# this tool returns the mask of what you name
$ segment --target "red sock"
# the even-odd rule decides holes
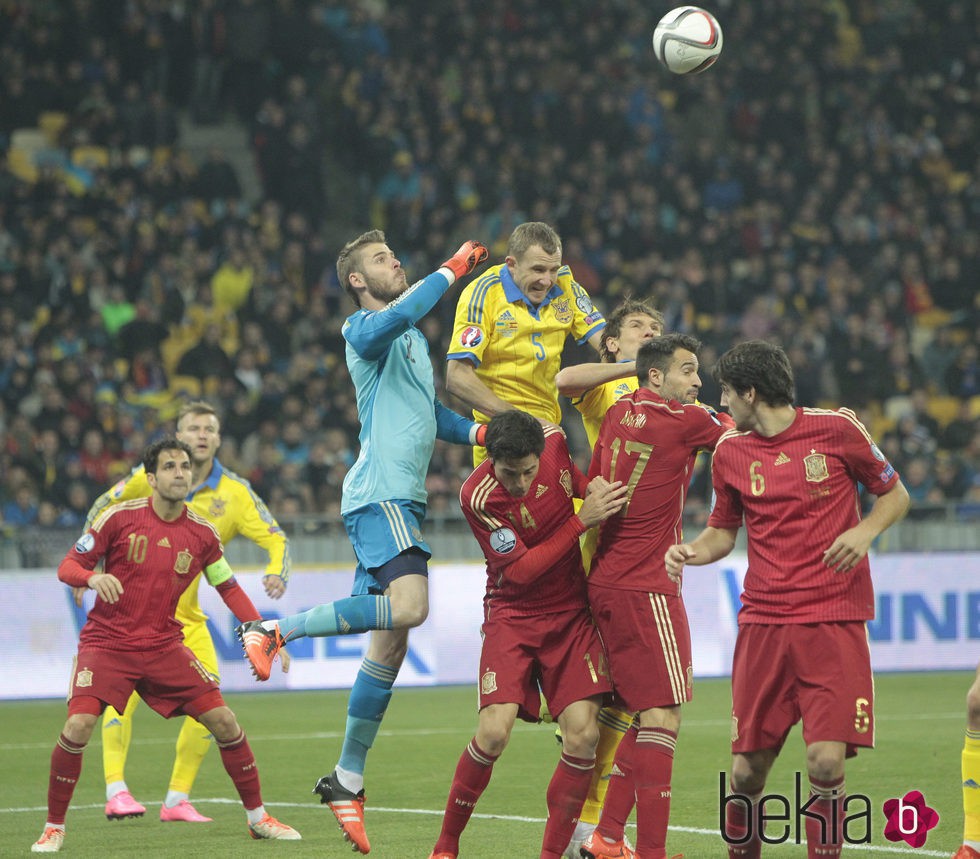
[[[811,778],[809,814],[806,819],[807,851],[807,859],[836,859],[840,857],[843,841],[843,804],[845,795],[843,775],[834,781],[822,781]]]
[[[602,808],[600,820],[597,829],[604,837],[614,841],[622,840],[626,822],[635,804],[635,789],[633,771],[635,748],[638,728],[634,723],[625,734],[620,742],[615,755],[605,799]]]
[[[570,841],[587,795],[595,764],[595,757],[587,759],[572,756],[562,752],[547,791],[548,816],[543,837],[541,859],[560,858]]]
[[[432,853],[448,852],[456,855],[459,851],[459,838],[469,819],[479,798],[490,781],[493,765],[499,756],[492,756],[484,752],[477,744],[474,737],[460,757],[449,793],[439,838]]]
[[[243,730],[237,737],[226,743],[216,742],[225,768],[234,783],[246,810],[258,808],[262,803],[257,765],[244,732]]]
[[[47,823],[64,825],[67,811],[81,771],[83,753],[85,746],[74,744],[61,733],[52,753],[49,778]]]
[[[761,794],[750,798],[752,808],[747,808],[742,800],[727,802],[725,808],[726,812],[725,821],[725,833],[728,843],[728,851],[729,859],[761,859],[761,852],[762,844],[759,832],[755,829],[758,818],[758,804]],[[752,829],[751,837],[746,839],[750,825]],[[729,789],[734,793],[736,789],[730,785]],[[734,840],[742,843],[733,844]]]
[[[642,728],[638,730],[634,759],[634,776],[636,788],[637,823],[637,839],[636,852],[645,858],[656,859],[665,855],[665,845],[670,807],[672,766],[677,733],[663,728]]]

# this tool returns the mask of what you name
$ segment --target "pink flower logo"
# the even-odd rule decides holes
[[[885,839],[895,842],[903,840],[911,847],[918,848],[925,844],[928,831],[936,827],[940,819],[937,811],[926,804],[923,794],[917,790],[912,790],[900,799],[893,798],[885,801],[883,808],[887,821],[884,832]]]

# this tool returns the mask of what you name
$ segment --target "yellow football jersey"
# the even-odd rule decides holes
[[[558,281],[538,308],[531,305],[513,280],[505,263],[489,269],[463,290],[458,301],[451,343],[447,356],[449,360],[470,360],[476,367],[477,377],[501,399],[540,418],[558,424],[562,415],[554,379],[559,370],[565,341],[570,334],[580,345],[605,326],[605,319],[595,307],[588,293],[576,282],[568,265],[559,268]],[[474,410],[474,420],[487,423],[489,417]]]
[[[287,581],[290,567],[288,539],[265,504],[252,489],[248,482],[233,472],[227,470],[215,459],[211,473],[187,500],[188,506],[211,523],[217,531],[223,545],[240,533],[270,553],[265,575],[278,575]],[[143,467],[139,466],[126,478],[120,481],[96,500],[89,512],[87,526],[107,507],[131,498],[149,497],[152,493]],[[179,599],[175,616],[182,624],[201,623],[208,619],[199,604],[198,593],[201,578],[199,574]]]
[[[638,386],[638,380],[635,374],[622,379],[613,380],[592,388],[580,397],[572,400],[574,407],[581,413],[590,449],[594,450],[595,445],[604,416],[613,403],[626,394],[636,390]],[[588,530],[582,537],[580,541],[583,559],[583,565],[587,575],[590,571],[591,561],[596,549],[599,528],[596,526]]]

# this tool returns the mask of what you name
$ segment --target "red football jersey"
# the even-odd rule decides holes
[[[513,496],[495,479],[491,462],[487,459],[468,477],[461,488],[460,501],[463,512],[484,553],[487,569],[487,585],[485,599],[487,610],[502,611],[511,616],[523,616],[579,608],[586,602],[585,579],[579,544],[577,539],[551,568],[529,584],[516,584],[506,577],[506,568],[551,535],[574,515],[573,497],[584,497],[587,479],[571,460],[564,434],[559,430],[546,431],[546,444],[540,460],[538,473],[527,494],[519,498]]]
[[[80,633],[80,644],[115,650],[150,650],[182,639],[182,626],[174,617],[178,599],[199,573],[222,557],[223,548],[214,526],[187,508],[174,522],[165,522],[153,511],[150,497],[120,503],[108,509],[76,543],[67,556],[91,571],[104,556],[104,572],[113,574],[123,585],[123,593],[114,605],[97,598]]]
[[[606,413],[593,453],[589,476],[621,481],[631,488],[627,507],[600,525],[599,540],[590,573],[590,579],[608,587],[677,595],[679,586],[668,579],[664,563],[667,547],[681,541],[682,513],[697,452],[701,449],[711,450],[725,429],[703,406],[666,400],[648,388],[641,387],[616,402]]]
[[[739,622],[792,623],[864,620],[874,618],[874,598],[868,557],[844,574],[825,566],[822,555],[838,536],[860,522],[859,482],[875,495],[885,494],[900,478],[852,411],[799,408],[792,426],[770,439],[751,432],[730,431],[718,444],[713,461],[713,482],[716,500],[708,525],[721,528],[738,528],[744,519],[748,541],[748,563]]]

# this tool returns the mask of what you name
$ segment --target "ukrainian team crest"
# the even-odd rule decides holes
[[[187,574],[190,570],[193,557],[189,550],[186,549],[181,551],[177,554],[174,566],[174,570],[177,574],[182,575]]]
[[[806,481],[819,483],[829,478],[829,473],[826,461],[826,456],[822,454],[818,454],[815,450],[811,450],[811,453],[803,459],[806,472]]]
[[[93,672],[88,669],[83,669],[77,672],[75,680],[75,687],[91,687],[93,683]]]
[[[497,691],[496,672],[492,671],[487,671],[482,675],[480,684],[481,694],[487,695]]]
[[[483,336],[481,329],[475,326],[468,326],[460,333],[459,340],[461,346],[468,348],[473,348],[477,346],[482,342]]]
[[[211,501],[208,512],[208,518],[212,520],[222,517],[224,515],[228,500],[215,496]]]
[[[560,484],[567,494],[571,498],[573,494],[573,487],[571,474],[568,469],[562,469],[560,476]]]
[[[567,324],[573,319],[573,313],[570,304],[569,298],[561,298],[553,301],[551,305],[557,322],[561,324]]]

